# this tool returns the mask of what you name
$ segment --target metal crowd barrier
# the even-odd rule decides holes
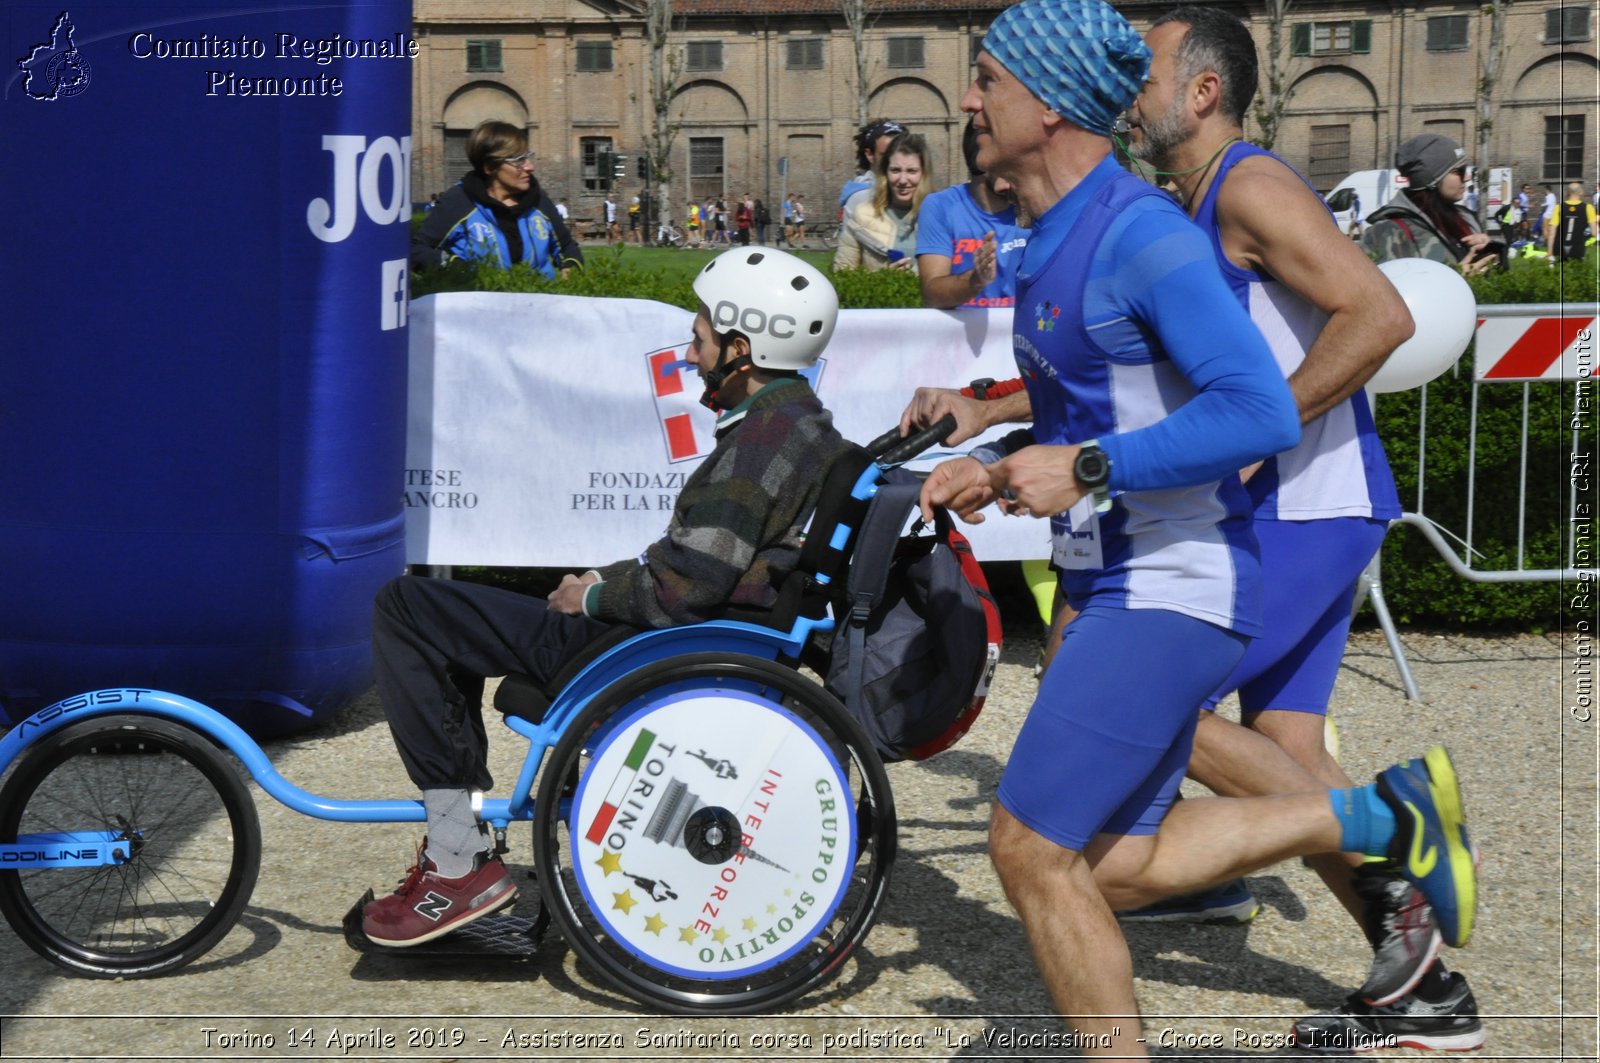
[[[1458,576],[1477,583],[1547,582],[1600,579],[1595,562],[1594,529],[1600,466],[1595,466],[1597,353],[1596,324],[1600,304],[1504,304],[1478,308],[1480,321],[1475,342],[1469,420],[1465,527],[1457,533],[1427,516],[1428,398],[1426,384],[1421,390],[1419,423],[1417,487],[1414,507],[1394,522],[1416,528]],[[1485,570],[1474,563],[1483,555],[1473,549],[1478,509],[1477,465],[1480,391],[1484,388],[1514,385],[1522,386],[1522,413],[1516,506],[1515,566]],[[1564,563],[1559,567],[1527,568],[1529,432],[1530,401],[1533,387],[1571,388],[1571,399],[1567,407],[1571,432],[1566,506]],[[1414,700],[1420,696],[1382,590],[1380,552],[1363,575],[1354,606],[1370,600],[1394,660],[1407,697]],[[1541,524],[1547,515],[1534,514]]]

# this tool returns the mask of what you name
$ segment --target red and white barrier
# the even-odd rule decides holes
[[[1524,313],[1506,317],[1480,307],[1483,318],[1478,328],[1475,358],[1475,378],[1480,381],[1512,382],[1523,381],[1588,379],[1596,375],[1595,308],[1588,305],[1580,312],[1573,308],[1560,315],[1542,316]]]

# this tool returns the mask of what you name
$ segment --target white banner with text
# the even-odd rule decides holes
[[[634,556],[663,533],[679,488],[713,444],[714,415],[697,401],[702,389],[694,369],[683,364],[693,314],[658,302],[525,294],[455,293],[422,297],[411,306],[408,444],[404,482],[408,564],[584,568]],[[1011,311],[843,310],[832,342],[809,377],[843,435],[863,444],[896,424],[916,386],[961,386],[976,378],[1017,376],[1011,350]],[[1048,526],[1041,520],[1002,517],[993,509],[983,524],[962,527],[982,560],[1043,558],[1049,555]],[[944,453],[935,451],[917,465],[928,467]]]

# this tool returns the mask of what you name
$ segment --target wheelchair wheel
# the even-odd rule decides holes
[[[535,820],[535,862],[546,904],[575,952],[613,985],[643,1003],[675,1013],[773,1011],[834,977],[870,929],[885,895],[897,839],[893,800],[882,764],[863,731],[832,696],[794,671],[761,659],[708,653],[680,656],[640,670],[604,690],[569,727],[542,774]],[[561,791],[576,771],[577,790]]]
[[[254,802],[234,766],[207,738],[178,723],[154,717],[121,715],[85,720],[43,739],[23,757],[0,793],[0,842],[13,843],[21,836],[95,831],[129,849],[126,861],[105,867],[19,867],[0,871],[0,911],[33,951],[76,973],[99,977],[143,977],[165,973],[197,959],[222,939],[240,915],[256,882],[262,842]]]

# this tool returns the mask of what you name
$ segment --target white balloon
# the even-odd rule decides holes
[[[1412,389],[1435,379],[1458,360],[1473,338],[1477,322],[1476,302],[1471,288],[1459,272],[1444,263],[1422,258],[1401,258],[1381,263],[1378,268],[1388,277],[1408,307],[1416,327],[1413,336],[1394,351],[1365,387],[1374,392],[1394,392]]]

